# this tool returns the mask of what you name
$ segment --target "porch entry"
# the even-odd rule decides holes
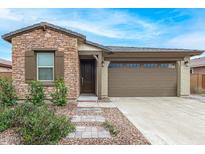
[[[91,59],[87,60],[80,60],[80,73],[81,93],[95,93],[95,60]]]

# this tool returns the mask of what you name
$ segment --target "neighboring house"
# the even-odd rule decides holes
[[[203,52],[199,50],[171,49],[155,48],[126,47],[116,46],[105,46],[88,41],[84,35],[66,29],[49,23],[42,22],[4,35],[1,37],[12,44],[12,56],[13,68],[12,78],[18,94],[20,98],[25,98],[29,81],[34,80],[42,81],[45,87],[45,91],[48,96],[54,89],[53,84],[54,79],[64,78],[66,86],[69,87],[69,92],[68,97],[71,99],[77,99],[81,93],[93,93],[97,95],[99,99],[110,97],[116,97],[127,96],[131,97],[138,96],[173,96],[190,95],[190,68],[188,64],[191,56],[199,55]]]
[[[0,58],[0,78],[3,78],[1,77],[11,79],[12,71],[12,65],[11,61],[10,61],[3,59]]]
[[[200,93],[205,92],[205,57],[201,57],[201,58],[192,59],[191,62],[190,66],[191,72],[191,92],[194,93]]]

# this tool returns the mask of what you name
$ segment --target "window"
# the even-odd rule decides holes
[[[143,64],[143,67],[146,68],[154,68],[158,67],[158,64],[154,64],[148,63],[147,64]]]
[[[127,64],[127,67],[130,68],[139,68],[140,66],[140,64]]]
[[[54,53],[49,52],[43,53],[45,52],[38,52],[37,55],[37,80],[44,81],[53,81],[54,79]]]
[[[111,63],[109,66],[109,68],[139,68],[140,66],[140,64],[132,63]]]
[[[175,64],[169,63],[162,63],[164,64],[159,64],[159,67],[162,68],[175,68]]]

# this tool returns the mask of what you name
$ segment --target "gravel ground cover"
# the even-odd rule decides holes
[[[110,137],[112,138],[94,139],[96,138],[90,139],[86,138],[82,139],[77,139],[73,138],[73,139],[65,137],[58,143],[61,144],[66,144],[70,145],[74,144],[85,145],[112,145],[110,144],[119,145],[145,145],[150,144],[149,142],[142,134],[117,108],[101,108],[102,112],[98,113],[94,113],[89,111],[81,111],[77,110],[77,104],[75,103],[69,103],[68,105],[61,107],[55,107],[51,105],[48,107],[53,110],[58,114],[61,115],[65,115],[69,117],[71,117],[74,115],[101,115],[105,117],[107,121],[111,122],[119,131],[119,133],[115,136]],[[19,135],[15,132],[15,129],[8,129],[0,134],[0,144],[21,144]],[[73,123],[77,126],[96,126],[101,127],[103,123],[89,122],[81,122],[79,123]]]
[[[21,144],[20,141],[20,136],[16,133],[15,128],[11,129],[8,129],[1,133],[0,134],[0,144],[3,145],[16,145]]]
[[[116,108],[102,108],[103,113],[102,111],[101,115],[103,116],[116,127],[119,131],[118,135],[114,137],[110,138],[98,139],[91,138],[93,139],[77,139],[65,138],[60,141],[59,144],[71,144],[90,145],[113,145],[111,144],[118,145],[145,145],[150,144],[149,142],[142,134],[120,111]],[[103,124],[101,123],[86,122],[82,123],[83,122],[79,123],[75,123],[76,125],[81,126],[100,126]],[[89,113],[83,112],[82,111],[81,115],[86,115]],[[91,114],[90,112],[89,115]]]

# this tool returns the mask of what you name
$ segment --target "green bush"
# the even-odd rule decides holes
[[[27,97],[27,102],[30,102],[34,104],[34,105],[38,105],[39,106],[44,104],[44,101],[45,97],[42,83],[38,81],[31,81],[31,83],[29,85],[29,90],[28,88],[29,93]]]
[[[110,133],[112,136],[115,136],[119,133],[119,129],[118,131],[111,122],[107,121],[106,121],[101,125],[104,125],[102,126],[106,128],[104,129],[107,129]]]
[[[25,144],[56,144],[61,138],[66,136],[69,133],[75,130],[75,128],[73,124],[64,116],[56,116],[53,112],[49,111],[47,107],[46,106],[42,106],[38,107],[29,103],[27,103],[23,105],[16,109],[16,114],[18,118],[15,121],[15,125],[19,127],[18,131],[22,137],[24,145]]]
[[[12,84],[12,81],[7,80],[9,79],[4,79],[0,78],[0,103],[1,107],[4,106],[12,106],[16,104],[17,102],[17,96],[14,88]]]
[[[67,94],[68,90],[66,86],[65,85],[64,80],[60,79],[61,80],[56,80],[55,83],[55,92],[51,94],[51,96],[52,100],[51,100],[55,105],[60,106],[66,105],[67,101],[68,101],[67,98]]]
[[[15,118],[15,111],[12,109],[5,109],[1,111],[0,114],[0,132],[1,132],[11,127],[12,127],[14,116]]]

